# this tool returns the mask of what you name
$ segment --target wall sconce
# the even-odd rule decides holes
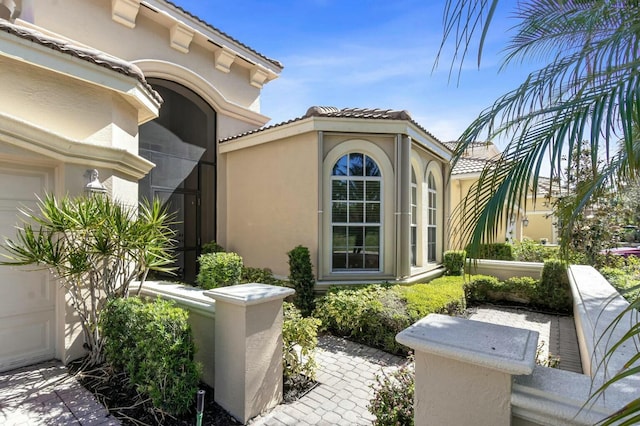
[[[85,186],[85,192],[92,194],[98,193],[99,194],[103,194],[107,192],[107,189],[103,186],[99,180],[99,174],[97,169],[87,169],[83,176],[89,181]]]
[[[527,227],[529,223],[529,220],[527,216],[525,216],[522,221],[522,225],[525,227]]]

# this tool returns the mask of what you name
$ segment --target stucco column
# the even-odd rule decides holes
[[[529,375],[534,371],[538,332],[433,314],[419,321],[396,336],[396,341],[415,349],[415,381],[414,412],[416,426],[437,424],[482,425],[511,425],[511,397],[512,375]]]
[[[207,296],[215,299],[215,401],[236,418],[243,423],[264,411],[281,403],[283,393],[282,338],[282,326],[283,322],[282,303],[285,297],[294,294],[294,290],[287,288],[253,283],[221,288],[204,292]]]
[[[410,160],[411,144],[411,138],[407,136],[400,136],[399,154],[398,179],[399,204],[398,209],[399,214],[398,245],[399,258],[398,271],[398,277],[407,277],[411,275],[411,263],[410,259],[411,255],[410,243],[411,211],[411,164]]]

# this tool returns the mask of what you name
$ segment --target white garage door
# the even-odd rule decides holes
[[[55,352],[55,285],[44,271],[28,271],[0,265],[0,371],[6,370],[54,358]],[[18,207],[26,206],[31,207],[35,206],[36,194],[42,196],[46,188],[51,187],[51,175],[45,170],[32,167],[17,167],[0,164],[0,243],[4,243],[4,237],[15,238],[15,225],[20,221],[17,211]]]

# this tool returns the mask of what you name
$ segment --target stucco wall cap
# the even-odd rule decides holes
[[[397,341],[418,351],[437,355],[465,363],[476,365],[514,375],[531,374],[535,366],[535,357],[538,339],[538,333],[533,331],[451,317],[445,315],[431,314],[399,333],[396,337]]]
[[[293,289],[288,288],[256,283],[250,283],[209,290],[204,292],[205,295],[217,301],[225,302],[242,306],[248,306],[277,300],[281,300],[295,293]]]

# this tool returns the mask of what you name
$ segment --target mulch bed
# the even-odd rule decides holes
[[[70,363],[69,369],[79,382],[95,396],[97,400],[107,408],[113,416],[119,419],[123,425],[141,426],[146,425],[191,426],[196,425],[196,402],[194,397],[194,403],[190,412],[178,417],[172,416],[153,407],[149,399],[139,394],[131,385],[125,373],[115,373],[106,365],[94,368],[90,370],[81,371],[82,361]],[[214,389],[202,382],[199,388],[205,391],[205,402],[202,425],[213,426],[242,425],[214,401]],[[316,386],[317,382],[310,380],[302,375],[285,381],[283,398],[285,403],[293,402],[303,396]]]

